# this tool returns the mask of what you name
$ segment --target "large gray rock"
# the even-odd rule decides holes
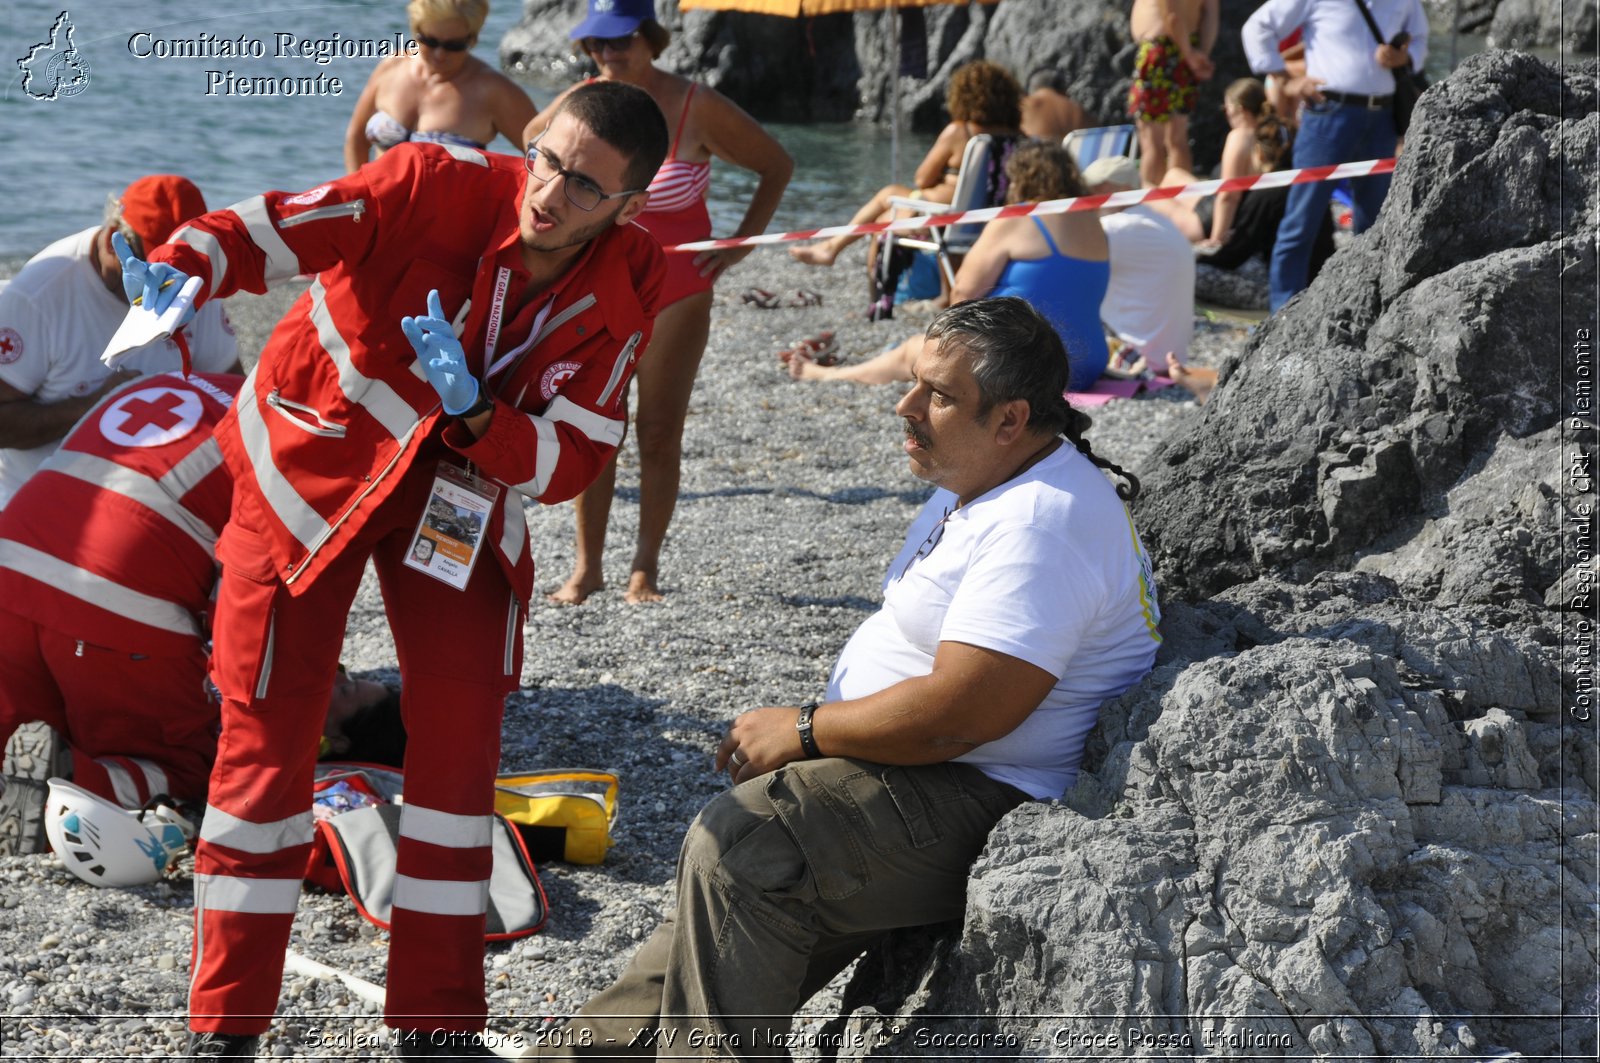
[[[733,12],[679,11],[676,0],[657,0],[658,18],[675,36],[661,60],[667,67],[719,89],[759,119],[795,122],[860,120],[889,121],[896,15],[885,12],[792,19]],[[949,118],[942,108],[950,74],[969,60],[987,58],[1007,66],[1022,80],[1040,66],[1061,69],[1073,95],[1100,124],[1127,122],[1126,100],[1135,56],[1125,0],[1092,0],[1068,4],[1053,0],[1008,0],[997,6],[939,6],[923,9],[928,77],[902,80],[902,109],[917,129],[936,130]],[[590,71],[588,61],[574,55],[566,34],[582,18],[583,0],[525,0],[523,20],[500,42],[502,64],[525,75],[562,84]],[[1237,32],[1256,3],[1252,0],[1222,0],[1221,27],[1213,53],[1218,72],[1202,88],[1191,128],[1197,166],[1214,166],[1228,127],[1222,112],[1222,92],[1232,79],[1249,74]]]
[[[1555,428],[1559,414],[1559,323],[1595,320],[1597,184],[1594,159],[1600,138],[1593,63],[1574,70],[1565,82],[1549,65],[1514,52],[1474,56],[1422,99],[1384,211],[1375,227],[1334,256],[1310,288],[1263,326],[1238,364],[1228,368],[1198,430],[1166,447],[1136,510],[1169,594],[1196,597],[1277,569],[1304,577],[1329,565],[1349,565],[1361,551],[1399,550],[1429,524],[1450,517],[1451,490],[1486,468],[1485,487],[1510,483],[1498,469],[1517,464],[1509,452],[1490,464],[1495,450]],[[1544,525],[1508,548],[1529,560],[1497,562],[1521,573],[1455,594],[1542,601],[1551,581],[1554,527]],[[1542,511],[1537,499],[1484,499],[1472,518],[1480,523],[1509,505],[1528,516]]]
[[[1488,27],[1488,43],[1493,48],[1562,48],[1580,56],[1595,54],[1597,39],[1597,6],[1595,0],[1567,0],[1557,3],[1550,0],[1499,0]]]
[[[975,1033],[1023,1054],[1176,1057],[1202,1049],[1220,1055],[1491,1056],[1509,1049],[1530,1053],[1593,1051],[1593,1024],[1574,1017],[1595,994],[1593,829],[1596,779],[1592,747],[1545,716],[1554,701],[1555,650],[1531,646],[1532,683],[1486,631],[1483,614],[1447,618],[1399,601],[1373,619],[1372,587],[1360,576],[1313,589],[1263,584],[1257,598],[1280,597],[1287,616],[1307,619],[1306,597],[1321,597],[1323,629],[1243,650],[1164,663],[1143,686],[1105,707],[1091,762],[1065,807],[1025,806],[1000,823],[974,870],[964,927],[907,932],[862,963],[844,1000],[850,1015],[835,1028],[842,1044],[883,1045],[857,1055],[936,1055]],[[1442,668],[1439,640],[1455,627],[1451,665]],[[1233,629],[1226,609],[1209,618],[1215,632]]]
[[[1196,1057],[1484,1058],[1594,1054],[1600,769],[1591,731],[1566,715],[1593,679],[1593,431],[1561,414],[1559,315],[1572,333],[1595,325],[1595,66],[1562,77],[1526,56],[1479,56],[1428,97],[1389,204],[1377,230],[1334,259],[1312,290],[1264,327],[1192,435],[1173,441],[1137,508],[1164,593],[1163,646],[1151,676],[1103,708],[1076,787],[1061,805],[1025,805],[1000,822],[975,868],[962,924],[897,933],[857,966],[839,1019],[819,1032],[838,1057],[1192,1058]]]

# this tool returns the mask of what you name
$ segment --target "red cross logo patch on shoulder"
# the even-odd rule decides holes
[[[0,364],[10,364],[16,362],[23,354],[24,346],[22,338],[17,331],[9,327],[0,327]]]
[[[204,412],[202,400],[192,391],[169,387],[156,386],[142,389],[122,397],[106,409],[99,419],[99,431],[109,441],[117,445],[135,447],[157,447],[181,440],[198,425]]]
[[[540,380],[540,394],[544,401],[548,402],[560,391],[562,387],[581,367],[580,363],[572,361],[561,361],[553,364],[546,369]]]

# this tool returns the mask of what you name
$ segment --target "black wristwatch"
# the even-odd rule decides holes
[[[816,759],[823,756],[814,737],[813,730],[813,719],[814,711],[819,707],[819,703],[814,702],[802,705],[796,723],[796,727],[806,759]]]
[[[486,388],[480,387],[477,399],[471,407],[455,416],[464,420],[472,418],[492,410],[495,401]]]

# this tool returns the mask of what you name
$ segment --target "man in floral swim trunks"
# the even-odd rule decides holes
[[[1141,179],[1146,186],[1158,186],[1169,168],[1193,169],[1188,140],[1188,117],[1194,110],[1198,82],[1210,79],[1215,69],[1209,55],[1218,33],[1220,0],[1135,0],[1131,17],[1131,34],[1139,44],[1133,83],[1129,95],[1129,112],[1136,120],[1139,138]]]

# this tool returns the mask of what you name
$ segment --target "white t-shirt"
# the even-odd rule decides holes
[[[827,693],[830,700],[865,697],[908,678],[930,674],[939,642],[960,642],[1017,657],[1059,678],[1040,706],[1011,733],[956,758],[1039,799],[1060,797],[1074,782],[1086,737],[1104,700],[1124,692],[1150,669],[1159,641],[1159,613],[1149,561],[1126,508],[1102,472],[1065,441],[1055,452],[1019,476],[957,510],[953,493],[937,490],[914,522],[886,577],[884,606],[858,628],[840,655]]]
[[[112,372],[99,358],[128,311],[126,299],[108,290],[94,267],[91,248],[99,226],[56,241],[34,256],[0,292],[0,380],[41,403],[52,403],[94,392]],[[227,371],[238,359],[237,340],[219,300],[203,306],[186,328],[195,372]],[[56,448],[59,441],[28,449],[0,449],[0,509]],[[131,353],[119,367],[144,375],[181,368],[181,354],[170,338]]]
[[[1107,292],[1101,304],[1101,317],[1112,332],[1139,351],[1151,369],[1165,373],[1169,352],[1183,362],[1193,335],[1195,271],[1194,250],[1174,223],[1146,206],[1141,205],[1102,215],[1101,222],[1109,243],[1111,271]]]

